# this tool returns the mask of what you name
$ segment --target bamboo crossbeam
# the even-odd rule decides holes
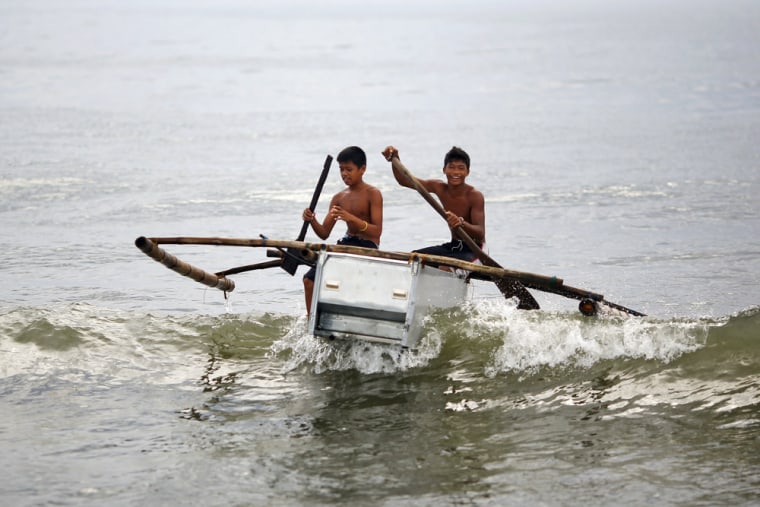
[[[596,302],[635,316],[645,316],[642,313],[605,300],[603,295],[582,289],[565,285],[561,278],[473,263],[453,258],[409,252],[397,252],[343,245],[284,240],[211,237],[156,237],[150,238],[140,237],[135,241],[136,245],[148,255],[179,273],[209,286],[231,291],[234,287],[234,281],[208,273],[183,262],[159,248],[159,244],[259,247],[297,250],[304,259],[313,259],[321,249],[330,252],[350,254],[408,262],[418,259],[424,264],[434,267],[447,267],[460,269],[474,273],[473,277],[497,280],[517,280],[529,288],[578,300],[590,299]],[[223,273],[245,271],[238,267]]]
[[[313,258],[313,254],[323,249],[329,252],[344,253],[409,262],[418,257],[423,264],[435,266],[446,266],[480,273],[495,278],[508,278],[526,282],[549,289],[563,286],[563,279],[555,277],[506,269],[500,267],[486,266],[448,257],[407,252],[396,252],[345,245],[294,241],[290,240],[226,238],[218,237],[155,237],[146,239],[157,244],[198,245],[253,247],[290,248],[302,251],[305,258]]]

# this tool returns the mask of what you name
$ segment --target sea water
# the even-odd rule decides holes
[[[33,0],[0,4],[0,365],[0,497],[6,505],[755,505],[760,502],[760,153],[760,7],[754,2],[451,1],[315,2]],[[133,247],[137,236],[214,236],[295,239],[326,156],[355,143],[368,153],[366,180],[384,192],[383,249],[406,251],[447,239],[447,226],[414,191],[397,186],[381,150],[396,145],[406,166],[419,177],[440,178],[444,152],[457,144],[473,158],[469,182],[485,193],[488,253],[506,268],[548,275],[647,314],[647,318],[581,317],[576,301],[534,291],[544,310],[521,313],[490,284],[474,281],[471,301],[428,318],[418,351],[404,352],[382,345],[327,343],[307,335],[301,279],[276,268],[235,275],[236,290],[226,296],[167,270]],[[210,272],[267,260],[262,249],[166,245],[169,252]],[[334,165],[316,211],[323,217],[330,196],[344,187]]]

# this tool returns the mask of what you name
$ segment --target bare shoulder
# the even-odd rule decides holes
[[[381,192],[378,188],[368,184],[366,190],[369,195],[375,197],[382,197],[382,193]]]
[[[381,193],[379,189],[366,183],[359,188],[351,190],[346,190],[350,193],[358,197],[365,199],[373,199],[379,197],[381,197]]]
[[[482,193],[477,189],[475,187],[469,186],[468,190],[467,191],[468,198],[471,200],[484,201],[484,197]]]

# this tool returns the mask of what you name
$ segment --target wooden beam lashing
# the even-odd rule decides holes
[[[179,274],[190,278],[209,287],[215,288],[227,292],[232,292],[235,287],[234,281],[205,271],[189,264],[168,253],[148,238],[141,236],[135,240],[135,245],[148,256]]]

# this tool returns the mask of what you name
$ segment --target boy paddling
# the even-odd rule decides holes
[[[382,232],[383,210],[382,194],[377,188],[362,181],[366,170],[366,153],[358,146],[350,146],[341,151],[337,158],[341,177],[347,188],[335,194],[331,200],[327,214],[321,223],[316,218],[314,213],[306,207],[302,214],[302,219],[310,224],[315,233],[323,240],[328,238],[338,220],[345,221],[347,228],[346,233],[337,243],[343,245],[347,245],[378,249]],[[313,266],[303,277],[307,315],[310,311],[314,283],[315,270]]]
[[[451,231],[451,241],[440,245],[424,248],[416,251],[422,253],[446,256],[474,262],[479,255],[486,265],[500,267],[495,261],[482,252],[477,253],[470,248],[472,244],[476,250],[482,250],[485,243],[485,216],[483,194],[464,182],[469,172],[470,160],[466,152],[455,146],[445,156],[443,171],[447,179],[447,183],[440,180],[426,180],[415,178],[415,184],[410,183],[405,174],[392,165],[394,176],[400,185],[424,192],[437,194],[443,207],[442,213],[445,217]],[[540,308],[539,304],[518,280],[494,279],[494,282],[506,298],[518,297],[518,309],[532,310]],[[382,153],[388,161],[398,157],[398,150],[392,146],[388,146]],[[469,241],[465,242],[457,238],[458,231],[464,231],[463,237]]]
[[[485,210],[483,194],[465,181],[470,172],[470,156],[459,147],[453,147],[444,157],[443,172],[447,180],[415,178],[429,192],[438,196],[446,213],[446,220],[451,231],[451,240],[446,243],[415,250],[420,253],[446,256],[473,262],[478,256],[464,242],[457,238],[453,230],[457,227],[461,227],[481,249],[485,242]],[[414,188],[404,174],[393,168],[394,177],[401,186]],[[388,161],[398,156],[398,149],[389,145],[382,153]]]

